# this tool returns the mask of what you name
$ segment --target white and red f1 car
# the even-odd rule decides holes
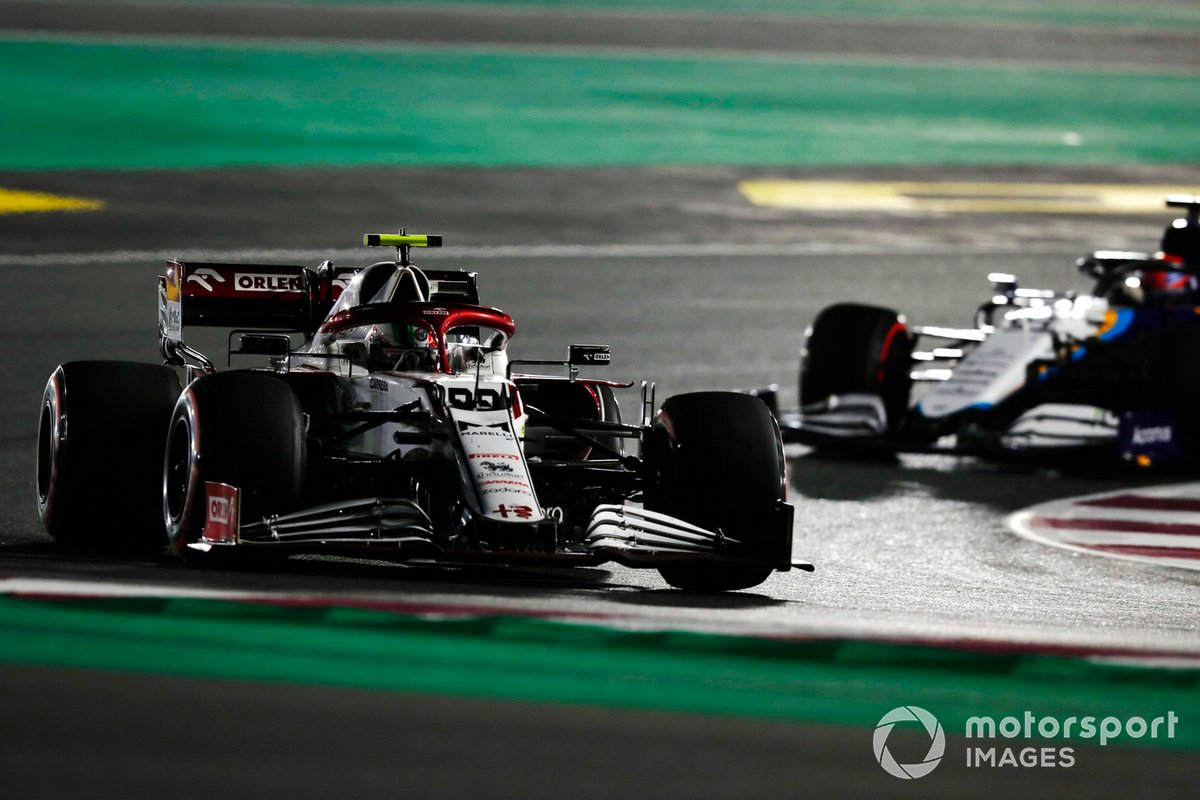
[[[507,313],[480,305],[474,272],[418,269],[409,259],[410,247],[441,245],[440,237],[402,234],[366,235],[366,245],[396,247],[397,257],[359,270],[209,263],[169,262],[159,284],[160,365],[123,362],[68,362],[55,369],[44,392],[39,432],[37,483],[39,513],[49,535],[62,544],[159,544],[196,559],[335,551],[398,560],[595,565],[609,561],[657,568],[670,585],[691,590],[731,590],[758,585],[774,570],[813,567],[792,560],[792,508],[785,501],[785,467],[779,428],[761,400],[739,393],[703,392],[671,397],[654,414],[653,385],[641,382],[639,420],[623,422],[615,393],[635,385],[580,377],[580,369],[609,363],[607,346],[571,345],[566,361],[509,361],[507,346],[516,328]],[[268,359],[268,368],[217,370],[211,359],[184,343],[183,331],[192,325],[230,328],[227,364],[236,354]],[[118,532],[98,530],[97,520],[111,518],[113,487],[120,487],[123,524]],[[560,367],[561,375],[531,375],[516,369]]]

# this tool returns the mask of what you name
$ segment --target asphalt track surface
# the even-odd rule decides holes
[[[209,36],[231,38],[278,38],[503,45],[672,50],[715,50],[745,53],[795,53],[882,58],[947,58],[1026,63],[1062,63],[1189,67],[1200,65],[1193,31],[1093,29],[1031,25],[1006,25],[998,37],[995,30],[953,22],[837,20],[707,14],[636,13],[586,9],[565,13],[559,10],[502,6],[427,7],[420,5],[323,7],[233,5],[216,10],[205,5],[0,1],[0,15],[11,21],[8,27],[32,31],[124,35]]]
[[[668,591],[655,573],[623,569],[441,571],[355,564],[299,565],[276,573],[196,572],[149,559],[62,555],[41,534],[33,506],[33,445],[39,391],[55,363],[77,358],[155,359],[154,284],[158,256],[258,252],[263,259],[314,264],[334,250],[342,263],[366,263],[373,254],[353,247],[361,232],[400,225],[445,234],[448,248],[431,261],[478,268],[485,298],[518,319],[517,354],[555,356],[571,341],[610,341],[615,351],[614,375],[658,380],[660,398],[683,391],[780,383],[792,401],[802,329],[823,305],[850,297],[900,308],[914,321],[963,325],[986,291],[987,271],[1016,272],[1031,286],[1083,288],[1072,259],[1098,247],[1153,249],[1159,220],[1145,217],[914,216],[877,219],[756,209],[735,192],[735,182],[749,177],[954,178],[949,170],[463,170],[235,170],[0,174],[0,185],[105,198],[104,213],[0,216],[0,266],[10,301],[0,329],[12,357],[3,376],[0,409],[13,424],[0,441],[0,576],[92,579],[173,588],[263,589],[581,614],[616,610],[634,627],[673,627],[786,636],[855,636],[953,643],[987,641],[1088,652],[1112,647],[1200,657],[1198,575],[1057,552],[1014,537],[1002,525],[1005,514],[1041,500],[1120,487],[1129,478],[1013,469],[935,457],[906,457],[900,465],[826,461],[796,450],[789,460],[790,497],[797,507],[796,556],[816,562],[818,572],[777,574],[755,590],[710,599]],[[1090,796],[1183,794],[1195,785],[1195,755],[1144,750],[1108,753],[1083,770],[994,772],[987,782],[960,769],[914,787],[887,778],[871,762],[866,730],[622,711],[4,667],[4,781],[13,796],[144,795],[331,796],[347,788],[360,796],[574,796],[1011,795],[1017,791]],[[1200,183],[1196,167],[970,171],[971,179]],[[1197,50],[1121,35],[1131,62],[1194,65]],[[37,3],[0,3],[6,26],[61,30],[77,23],[86,3],[34,25]],[[134,12],[113,7],[88,30],[146,33]],[[884,52],[900,37],[884,26],[868,26],[853,37],[863,51]],[[480,30],[506,31],[482,12],[453,11]],[[1021,58],[1061,60],[1066,50],[1047,44]],[[705,48],[710,38],[696,34],[671,46]],[[642,44],[630,33],[620,46]]]

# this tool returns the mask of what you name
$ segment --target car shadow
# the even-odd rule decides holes
[[[713,593],[687,592],[667,587],[653,588],[621,581],[620,573],[598,566],[561,567],[419,563],[317,555],[300,555],[268,561],[189,563],[166,551],[119,553],[100,549],[64,548],[48,540],[43,542],[0,545],[0,572],[31,577],[136,583],[143,586],[215,589],[246,593],[299,592],[356,598],[368,594],[403,592],[407,587],[428,594],[479,598],[499,596],[515,600],[561,598],[566,595],[648,607],[729,609],[769,607],[786,603],[754,592]]]
[[[658,589],[643,589],[638,591],[613,593],[605,596],[606,600],[622,604],[650,607],[710,609],[721,610],[754,609],[783,606],[792,602],[749,591],[716,593],[689,592],[670,588]]]
[[[823,456],[810,453],[788,459],[789,486],[792,500],[803,499],[870,502],[901,496],[923,497],[979,504],[1007,513],[1053,499],[1125,488],[1186,481],[1195,477],[1179,473],[1147,472],[1101,467],[1072,466],[1037,467],[1026,464],[993,463],[978,458],[943,455],[906,455],[886,460]]]

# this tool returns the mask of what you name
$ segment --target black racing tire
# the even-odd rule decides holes
[[[306,469],[305,429],[301,407],[293,390],[282,379],[265,373],[226,372],[201,376],[184,390],[171,416],[164,458],[160,460],[160,512],[165,519],[170,550],[188,558],[225,561],[232,547],[219,546],[204,554],[186,547],[201,538],[206,518],[206,481],[225,483],[241,489],[240,519],[243,525],[270,515],[285,513],[299,507]],[[258,556],[258,548],[245,547],[245,556]]]
[[[911,357],[914,341],[902,316],[890,309],[860,304],[839,304],[828,307],[821,312],[807,332],[801,357],[799,393],[801,406],[823,401],[834,395],[854,393],[876,394],[880,397],[887,413],[889,429],[896,430],[907,412],[911,390]]]
[[[113,361],[80,361],[61,364],[49,378],[43,395],[38,434],[36,488],[39,516],[46,531],[61,546],[95,548],[146,548],[163,545],[164,537],[161,489],[161,463],[171,413],[180,392],[179,380],[172,368],[153,364]]]
[[[645,456],[651,473],[644,496],[645,507],[709,529],[719,529],[722,533],[745,544],[744,556],[758,557],[770,554],[790,558],[790,528],[782,545],[787,554],[779,553],[781,542],[776,540],[778,511],[786,495],[784,458],[777,424],[765,404],[755,396],[729,392],[702,392],[673,396],[663,403],[651,430]],[[763,583],[773,570],[763,565],[715,563],[681,563],[660,567],[659,572],[669,585],[688,591],[711,592],[744,589]]]

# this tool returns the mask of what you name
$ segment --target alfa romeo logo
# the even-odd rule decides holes
[[[875,757],[883,769],[897,778],[908,779],[920,778],[933,771],[943,757],[945,749],[945,735],[942,727],[934,715],[924,709],[914,706],[906,706],[893,709],[883,716],[876,727],[873,738],[873,746]],[[896,723],[914,722],[920,724],[931,738],[931,745],[923,761],[911,764],[899,764],[887,749],[887,739]]]

